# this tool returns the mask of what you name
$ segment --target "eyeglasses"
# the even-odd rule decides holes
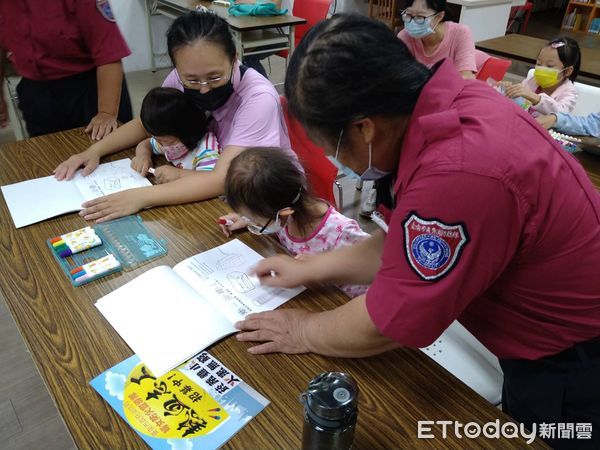
[[[424,24],[427,18],[432,17],[438,14],[440,12],[432,14],[428,16],[414,15],[411,14],[405,10],[401,12],[401,15],[404,23],[408,23],[412,21],[413,21],[417,24],[421,25]]]
[[[261,226],[256,224],[252,219],[243,216],[241,217],[246,223],[247,229],[252,233],[258,235],[262,235],[269,226],[273,223],[273,219],[269,219],[265,225],[261,227]],[[277,212],[275,222],[278,223],[279,221],[279,212]]]
[[[206,86],[212,86],[222,81],[227,81],[232,78],[234,65],[232,63],[232,67],[230,75],[228,76],[213,77],[205,81],[193,80],[183,80],[176,69],[175,71],[178,79],[183,86],[188,88],[195,89],[199,89]]]
[[[337,161],[340,149],[344,129],[342,126],[342,128],[340,131],[340,132],[336,149],[335,158]]]
[[[257,224],[251,219],[245,216],[243,216],[240,218],[246,222],[246,226],[249,231],[254,234],[260,235],[265,234],[265,231],[269,228],[271,224],[275,223],[277,225],[275,229],[271,229],[268,234],[274,233],[278,231],[281,227],[279,220],[279,214],[285,207],[277,211],[276,215],[275,220],[269,219],[265,225],[261,227],[261,226]],[[289,204],[293,205],[301,198],[303,188],[300,188],[294,198]]]

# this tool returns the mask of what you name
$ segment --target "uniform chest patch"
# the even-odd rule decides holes
[[[96,0],[96,6],[101,15],[108,21],[112,22],[116,22],[116,20],[112,11],[110,4],[108,0]]]
[[[412,212],[404,222],[405,253],[411,267],[423,280],[434,281],[448,274],[457,264],[463,248],[469,241],[468,233],[464,224],[447,224],[436,219],[425,219]]]

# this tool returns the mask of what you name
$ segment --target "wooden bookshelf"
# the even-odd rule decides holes
[[[588,33],[594,19],[600,18],[600,0],[592,0],[588,2],[584,2],[575,0],[570,0],[566,9],[561,28],[566,30],[570,30],[576,32]],[[574,21],[568,26],[566,26],[567,18],[571,16],[574,11],[577,15]]]

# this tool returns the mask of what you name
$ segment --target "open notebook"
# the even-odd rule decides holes
[[[96,306],[115,329],[157,378],[177,366],[216,341],[236,331],[233,324],[251,313],[275,309],[305,289],[303,287],[292,289],[271,288],[260,285],[257,277],[248,275],[249,269],[263,258],[237,239],[187,259],[172,267],[157,266],[97,301]]]
[[[151,186],[150,182],[130,167],[131,160],[127,158],[121,160],[100,164],[93,173],[84,177],[80,169],[70,181],[58,181],[52,176],[39,178],[3,186],[1,188],[16,228],[19,228],[60,215],[82,210],[81,204],[85,202],[102,196],[132,188]]]

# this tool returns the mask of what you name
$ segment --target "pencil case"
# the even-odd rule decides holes
[[[81,238],[84,228],[70,233],[82,232],[78,235],[84,242],[79,246],[75,243],[72,250],[67,244],[68,251],[64,248],[60,252],[60,238],[66,243],[65,238],[69,233],[48,239],[47,244],[61,268],[74,286],[79,286],[122,270],[130,270],[167,254],[166,242],[155,237],[146,226],[139,216],[128,216],[119,219],[94,225],[87,232],[88,236],[96,235],[101,244],[91,237],[87,240]]]

